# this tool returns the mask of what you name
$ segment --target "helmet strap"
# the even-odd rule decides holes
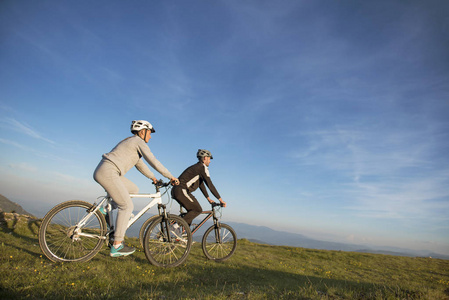
[[[148,133],[148,130],[147,129],[144,129],[140,130],[137,134],[137,135],[145,141]],[[145,134],[142,136],[141,131],[142,133],[142,130],[145,130]]]
[[[146,129],[145,130],[144,141],[148,140],[147,139],[148,131],[150,130]]]

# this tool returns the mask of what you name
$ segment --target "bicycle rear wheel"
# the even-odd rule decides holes
[[[106,236],[107,228],[106,220],[103,215],[98,211],[91,216],[81,228],[77,227],[78,222],[87,215],[89,209],[93,207],[91,203],[75,200],[59,204],[49,211],[43,219],[39,231],[39,244],[42,251],[47,258],[54,262],[85,262],[89,260],[98,253],[105,241],[102,237]],[[92,236],[82,235],[87,234]]]
[[[145,233],[144,242],[144,248],[147,259],[154,265],[160,267],[175,267],[180,265],[186,261],[192,245],[192,235],[188,224],[181,218],[175,215],[168,215],[168,217],[158,216],[149,226]]]
[[[232,227],[226,224],[221,223],[217,225],[213,225],[207,229],[203,236],[202,243],[202,249],[204,254],[208,259],[217,261],[224,261],[230,258],[234,253],[236,249],[237,243],[237,236],[235,232]]]

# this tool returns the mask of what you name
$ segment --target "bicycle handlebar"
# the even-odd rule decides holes
[[[164,182],[161,180],[163,179],[159,180],[155,183],[153,181],[153,183],[155,186],[156,191],[159,192],[161,187],[165,187],[170,186],[170,182]]]
[[[153,181],[153,184],[157,187],[165,187],[170,185],[170,182],[163,182],[161,178],[160,180],[158,180],[155,184]]]
[[[215,203],[210,203],[212,207],[213,208],[217,206],[223,207],[223,204],[222,203],[218,203],[214,202]]]

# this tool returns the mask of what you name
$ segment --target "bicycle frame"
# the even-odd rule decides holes
[[[74,235],[76,234],[79,236],[94,237],[100,239],[107,239],[107,237],[114,229],[113,224],[110,229],[105,236],[94,235],[80,232],[80,228],[84,226],[93,214],[97,212],[106,202],[110,205],[111,197],[107,196],[103,196],[99,203],[95,205],[89,210],[87,215],[79,221],[74,231]],[[157,193],[148,194],[144,193],[140,194],[130,194],[130,198],[146,198],[153,199],[147,205],[128,221],[127,229],[133,225],[140,217],[150,209],[157,204],[162,204],[162,195],[160,191],[155,192]],[[109,214],[109,220],[111,225],[113,223],[112,214]]]
[[[211,203],[212,205],[212,210],[208,211],[202,211],[201,214],[205,214],[206,215],[202,221],[192,229],[191,230],[192,235],[196,232],[211,218],[213,218],[213,222],[214,224],[206,230],[205,236],[203,236],[203,251],[208,258],[209,258],[208,254],[206,254],[207,251],[204,244],[204,238],[205,238],[208,231],[212,228],[213,228],[215,240],[215,243],[220,244],[221,244],[222,240],[225,236],[222,236],[222,233],[220,229],[222,226],[220,221],[218,220],[222,217],[221,216],[217,217],[216,213],[217,215],[216,206],[221,207],[223,206],[219,203]],[[182,205],[180,209],[181,211],[181,217],[185,214],[182,209],[183,209]],[[231,234],[233,231],[231,227],[231,229]],[[224,225],[228,227],[230,226],[228,225]],[[227,236],[228,234],[225,235]]]
[[[136,215],[130,219],[128,223],[127,228],[131,227],[144,213],[157,204],[162,204],[162,196],[160,192],[156,192],[158,193],[150,194],[130,194],[131,199],[132,198],[153,198],[153,200],[148,204]]]
[[[216,228],[219,222],[217,216],[216,218],[215,210],[214,206],[211,211],[204,211],[200,213],[202,214],[206,214],[205,218],[197,225],[194,228],[191,232],[192,232],[192,236],[196,231],[198,231],[200,227],[201,227],[212,217],[213,217],[213,221]]]

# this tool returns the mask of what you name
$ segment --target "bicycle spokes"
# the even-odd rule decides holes
[[[39,232],[39,244],[44,254],[51,260],[55,262],[86,261],[92,258],[100,249],[105,239],[102,238],[107,231],[105,219],[97,213],[90,214],[87,212],[93,205],[83,201],[68,201],[57,206],[47,213],[42,222]],[[85,225],[80,226],[81,223]]]
[[[204,234],[202,242],[202,246],[203,252],[207,258],[217,261],[223,261],[227,259],[232,256],[235,251],[237,242],[237,238],[235,232],[229,225],[223,224],[218,224],[210,227]]]
[[[166,218],[161,216],[150,225],[145,234],[144,243],[145,253],[149,261],[156,266],[167,267],[171,267],[178,266],[186,260],[191,246],[191,234],[187,224],[184,220],[176,216],[170,216]]]

